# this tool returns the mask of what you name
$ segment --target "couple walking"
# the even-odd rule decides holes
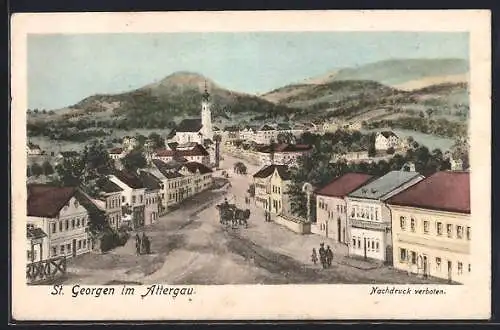
[[[329,246],[327,246],[326,250],[324,247],[324,243],[320,243],[319,254],[319,258],[322,265],[323,269],[329,268],[331,266],[333,258],[333,252]],[[313,247],[312,254],[312,260],[314,264],[316,264],[318,260],[318,258],[315,247],[314,249]]]

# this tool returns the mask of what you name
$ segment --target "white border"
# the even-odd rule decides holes
[[[11,47],[12,69],[12,183],[12,305],[13,317],[18,320],[136,320],[301,319],[482,319],[490,317],[490,286],[491,282],[490,247],[491,228],[490,213],[490,119],[491,61],[490,12],[481,10],[400,11],[281,11],[241,12],[99,13],[15,14],[12,18]],[[471,122],[471,204],[474,227],[472,245],[473,284],[465,286],[445,286],[447,294],[442,296],[370,296],[370,285],[253,285],[195,286],[196,294],[191,301],[180,297],[173,301],[168,297],[150,297],[143,300],[139,297],[116,296],[72,299],[69,292],[64,296],[50,296],[48,287],[28,287],[25,282],[26,157],[25,153],[27,92],[27,34],[73,33],[217,32],[234,32],[241,31],[457,31],[470,32]]]

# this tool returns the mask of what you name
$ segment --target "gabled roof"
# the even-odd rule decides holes
[[[386,195],[410,181],[419,177],[424,177],[417,172],[397,171],[392,171],[377,179],[372,181],[356,190],[348,195],[350,197],[372,199],[379,199],[383,200]]]
[[[368,174],[358,173],[348,173],[336,178],[326,185],[315,192],[318,195],[334,197],[343,197],[370,181],[374,177]]]
[[[109,154],[122,154],[124,149],[119,147],[115,148],[114,148],[110,150],[109,149]]]
[[[152,162],[155,166],[160,172],[160,173],[168,179],[176,178],[178,177],[182,177],[182,176],[179,172],[178,174],[178,169],[180,166],[180,164],[174,163],[166,163],[162,161],[157,159],[153,159]]]
[[[113,182],[106,178],[103,178],[97,182],[97,187],[101,190],[106,193],[114,193],[123,191],[123,189],[121,188]]]
[[[468,172],[462,172],[445,171],[438,172],[423,180],[413,186],[390,198],[387,202],[392,205],[406,206],[436,210],[461,213],[470,214],[470,178]]]
[[[160,185],[161,181],[156,178],[156,177],[149,173],[144,171],[141,171],[138,175],[143,184],[146,189],[146,191],[157,190],[161,188]]]
[[[309,151],[313,148],[312,147],[311,145],[301,144],[294,144],[278,143],[274,145],[273,149],[271,145],[267,145],[259,146],[257,149],[258,152],[266,153],[270,153],[274,148],[274,153],[279,152],[304,152]]]
[[[142,182],[139,178],[135,173],[123,170],[120,171],[118,170],[111,173],[114,175],[121,181],[125,184],[131,188],[136,189],[140,189],[145,188],[145,187]]]
[[[182,120],[176,128],[176,132],[196,132],[200,131],[202,127],[202,123],[200,118],[196,118],[192,119],[186,119]]]
[[[65,204],[75,195],[76,187],[61,187],[45,184],[29,184],[27,187],[27,215],[30,216],[52,218],[56,217]]]
[[[257,130],[262,131],[268,131],[275,130],[275,128],[269,125],[265,124]]]
[[[385,137],[385,138],[389,138],[395,136],[393,137],[398,137],[394,132],[390,131],[382,131],[379,133]]]
[[[270,176],[277,170],[278,173],[282,180],[289,180],[290,178],[290,173],[287,165],[279,165],[273,164],[264,167],[257,172],[252,176],[255,178],[266,178]]]
[[[39,145],[31,143],[32,142],[28,142],[28,147],[31,149],[40,149]]]
[[[200,174],[205,174],[213,172],[212,170],[203,164],[196,162],[188,162],[184,164],[183,163],[183,167],[187,168],[189,172],[194,173],[196,173],[197,170],[199,170]]]
[[[47,235],[42,229],[37,227],[33,227],[32,225],[27,225],[27,239],[33,240],[42,238],[47,237]]]

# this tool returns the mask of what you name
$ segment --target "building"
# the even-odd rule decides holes
[[[273,214],[280,215],[286,215],[290,214],[289,202],[289,198],[287,194],[288,186],[290,183],[290,175],[288,166],[284,165],[278,165],[272,164],[262,168],[253,175],[255,188],[255,202],[257,206]]]
[[[121,196],[123,189],[113,182],[106,178],[107,179],[102,179],[97,182],[97,186],[99,190],[99,194],[98,198],[101,202],[101,206],[104,206],[104,210],[107,223],[112,228],[116,230],[120,228],[122,224],[122,211]]]
[[[168,138],[172,138],[176,142],[180,144],[192,142],[203,144],[205,139],[213,140],[213,131],[211,117],[211,107],[210,96],[207,90],[206,83],[205,85],[205,90],[202,97],[201,110],[201,117],[199,118],[185,119],[179,123]]]
[[[145,204],[145,196],[146,188],[138,176],[134,173],[123,170],[119,171],[115,171],[112,175],[109,176],[109,180],[116,184],[123,190],[121,193],[122,219],[122,224],[131,226],[134,229],[144,226]],[[127,215],[131,215],[131,219],[130,223],[125,223],[129,220],[123,220],[128,218]]]
[[[183,144],[173,147],[161,149],[156,150],[152,155],[152,159],[158,159],[167,162],[174,161],[178,161],[183,159],[188,162],[194,162],[201,163],[209,167],[211,161],[209,152],[201,145],[199,143],[191,142],[192,143]]]
[[[145,225],[150,225],[157,221],[159,214],[160,209],[159,208],[160,203],[161,183],[153,177],[148,173],[140,170],[139,177],[143,184],[146,189],[144,197],[145,199],[145,211],[144,217]]]
[[[337,162],[342,160],[347,162],[348,163],[370,162],[372,161],[371,157],[369,155],[368,151],[364,150],[360,150],[356,151],[351,151],[341,154],[334,154],[332,157],[332,162]]]
[[[390,131],[383,131],[377,133],[375,139],[375,149],[378,151],[386,151],[391,148],[396,149],[400,148],[401,146],[401,141],[400,139],[394,132]]]
[[[390,198],[387,202],[391,210],[394,251],[394,268],[409,271],[427,276],[432,276],[462,283],[468,282],[468,275],[471,271],[471,248],[470,244],[471,236],[470,197],[470,180],[468,172],[458,172],[447,171],[436,173],[415,185]]]
[[[125,157],[127,153],[126,149],[117,147],[119,148],[114,148],[110,150],[108,152],[111,159],[115,160],[117,159],[121,159]]]
[[[373,179],[373,176],[360,173],[348,173],[336,178],[326,185],[315,191],[316,199],[316,220],[311,229],[312,232],[323,236],[331,238],[340,243],[348,243],[347,204],[345,198],[347,195]]]
[[[268,144],[272,142],[270,141],[276,141],[277,139],[278,132],[274,127],[270,125],[265,124],[261,126],[261,127],[257,129],[255,133],[255,137],[253,141],[257,143],[258,144]]]
[[[182,175],[188,179],[187,197],[197,194],[208,189],[212,187],[213,183],[212,170],[203,164],[195,162],[188,162],[183,164],[182,164],[178,171]]]
[[[377,179],[372,181],[348,194],[346,199],[347,205],[348,234],[349,238],[349,254],[382,261],[391,264],[393,255],[392,248],[392,243],[391,224],[392,222],[390,210],[384,202],[391,197],[412,186],[421,181],[424,177],[417,172],[397,171],[392,171]]]
[[[48,236],[41,228],[37,227],[33,224],[27,224],[26,231],[26,239],[27,259],[27,263],[30,263],[44,260],[49,258],[49,251],[47,248],[49,245]]]
[[[89,219],[89,212],[80,202],[83,198],[78,189],[74,187],[58,187],[45,184],[30,184],[27,188],[27,224],[34,228],[38,228],[46,234],[46,238],[42,239],[37,250],[40,257],[33,255],[34,259],[44,260],[53,257],[61,256],[72,257],[89,252],[91,248],[91,240],[88,229]]]
[[[131,151],[138,147],[140,144],[136,137],[125,136],[122,141],[122,144],[125,150],[130,151]]]
[[[65,160],[70,160],[78,158],[81,155],[76,151],[62,151],[56,156],[55,163],[56,165],[60,164]]]
[[[257,138],[257,134],[258,126],[254,126],[248,125],[243,128],[243,129],[239,131],[238,138],[237,138],[231,140],[236,140],[239,138],[240,139],[244,141],[253,141],[255,142]]]
[[[27,155],[30,156],[37,156],[42,155],[43,152],[39,146],[39,145],[34,144],[30,142],[28,142],[27,147]]]
[[[304,155],[309,155],[312,151],[312,146],[303,144],[296,144],[276,143],[278,144],[260,146],[257,148],[257,152],[261,166],[273,164],[282,165],[287,165],[291,166],[296,165],[298,158]]]

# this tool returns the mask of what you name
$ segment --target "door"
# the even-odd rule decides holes
[[[340,242],[341,242],[341,222],[340,218],[338,218],[337,223],[337,241]]]
[[[423,258],[423,273],[424,277],[427,277],[428,275],[428,260],[427,256],[424,255]]]
[[[451,282],[452,280],[452,262],[450,261],[448,261],[447,265],[448,277],[448,281]]]
[[[73,239],[72,244],[72,256],[75,257],[76,255],[76,239]]]
[[[367,241],[365,237],[364,240],[364,258],[367,259]]]

